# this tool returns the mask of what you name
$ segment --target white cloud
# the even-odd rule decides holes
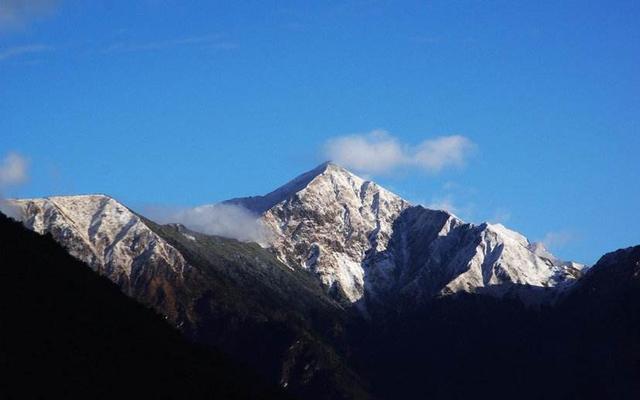
[[[458,167],[463,166],[469,153],[473,149],[474,145],[468,138],[458,135],[438,137],[426,140],[416,146],[401,143],[398,139],[387,132],[382,130],[376,130],[366,134],[356,134],[333,138],[327,141],[324,148],[325,154],[333,161],[346,167],[367,173],[385,173],[400,167],[414,167],[430,172],[437,172],[448,167]]]
[[[27,181],[28,177],[28,162],[26,158],[16,153],[9,153],[0,163],[0,189],[21,184]]]
[[[216,235],[248,242],[256,242],[263,245],[268,243],[270,238],[270,231],[255,214],[240,206],[228,204],[215,204],[178,210],[172,210],[154,207],[147,210],[149,217],[160,223],[179,223],[194,231],[211,235]]]
[[[384,172],[394,168],[405,162],[405,154],[397,139],[393,137],[384,131],[377,130],[365,135],[351,135],[330,139],[325,146],[325,150],[328,156],[335,162],[344,166],[367,172]]]
[[[53,50],[53,47],[45,45],[37,44],[29,44],[31,45],[15,46],[11,47],[0,50],[0,61],[27,54],[38,53],[49,51]]]
[[[410,159],[410,162],[427,170],[436,172],[446,167],[453,166],[459,167],[464,165],[466,156],[473,147],[472,142],[466,137],[458,135],[440,137],[422,142]]]

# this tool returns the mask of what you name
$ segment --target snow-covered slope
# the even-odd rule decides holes
[[[578,277],[583,266],[579,264],[560,262],[548,253],[545,258],[530,249],[534,246],[525,237],[498,224],[469,224],[444,211],[436,211],[417,206],[406,210],[396,223],[397,230],[392,236],[389,251],[377,254],[364,262],[369,271],[368,298],[401,298],[404,303],[420,303],[437,296],[461,292],[482,293],[499,296],[511,294],[531,303],[554,300],[556,294],[572,283]],[[558,290],[545,290],[551,288]]]
[[[362,263],[368,252],[384,251],[390,238],[393,222],[409,204],[401,198],[372,182],[363,180],[335,164],[326,163],[304,174],[266,196],[230,200],[229,202],[247,207],[253,212],[260,213],[265,224],[272,229],[274,236],[271,244],[278,257],[289,265],[314,271],[326,287],[352,302],[359,300],[364,292],[365,278]]]
[[[480,292],[500,296],[510,292],[527,301],[538,301],[540,296],[532,294],[551,287],[565,287],[580,274],[581,264],[560,262],[539,246],[531,243],[523,236],[500,225],[482,224],[478,226],[466,223],[449,213],[411,205],[406,201],[371,181],[367,181],[332,163],[325,163],[267,195],[233,200],[227,202],[243,206],[258,214],[274,233],[272,248],[279,258],[290,266],[308,269],[316,273],[329,291],[350,302],[371,303],[401,297],[418,301],[456,292]]]
[[[119,285],[129,295],[143,300],[157,307],[172,318],[177,318],[178,311],[173,301],[172,293],[183,272],[188,265],[183,256],[174,248],[156,234],[135,214],[112,198],[102,195],[57,196],[41,199],[12,200],[12,204],[16,206],[22,214],[25,226],[41,234],[49,233],[68,250],[70,254],[84,262]]]

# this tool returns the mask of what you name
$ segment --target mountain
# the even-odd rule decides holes
[[[234,199],[224,203],[239,205],[256,214],[271,232],[270,250],[284,265],[313,273],[332,297],[347,306],[354,304],[361,310],[372,312],[393,308],[419,305],[434,297],[461,292],[484,293],[500,297],[508,295],[530,303],[551,302],[582,273],[583,265],[559,261],[538,244],[530,243],[525,237],[498,224],[469,224],[446,212],[415,206],[371,181],[367,181],[332,163],[325,163],[264,196]],[[38,232],[50,232],[76,256],[120,285],[126,293],[159,308],[174,321],[188,319],[188,310],[176,299],[186,294],[182,282],[185,271],[194,267],[142,218],[107,196],[82,196],[54,197],[46,199],[19,200],[12,202],[23,211],[25,225]]]
[[[350,303],[355,303],[363,309],[388,307],[389,302],[420,304],[434,297],[459,292],[484,293],[501,297],[507,294],[534,303],[552,301],[560,291],[571,284],[581,274],[582,264],[560,262],[539,245],[529,242],[525,237],[498,224],[468,224],[446,211],[430,210],[410,203],[373,182],[365,180],[330,162],[305,173],[265,196],[232,199],[225,203],[244,207],[257,214],[273,232],[272,249],[282,262],[315,273],[328,291],[337,299]]]
[[[200,234],[179,225],[159,225],[136,214],[112,198],[102,195],[89,195],[13,201],[23,215],[23,224],[39,233],[48,233],[74,256],[117,284],[125,293],[161,313],[190,339],[199,343],[223,349],[235,359],[256,369],[265,378],[304,398],[337,398],[328,391],[316,389],[329,387],[356,399],[366,391],[356,374],[347,367],[338,349],[344,348],[344,330],[348,314],[341,305],[326,296],[318,281],[306,271],[292,268],[279,262],[271,253],[256,244]]]
[[[554,310],[554,326],[564,330],[572,339],[561,354],[563,360],[577,360],[573,373],[583,388],[583,397],[612,398],[640,398],[640,245],[606,254],[581,278],[568,295]]]
[[[508,399],[574,399],[593,398],[640,399],[640,245],[607,254],[552,305],[533,308],[511,299],[463,292],[431,300],[425,306],[392,316],[384,320],[374,319],[354,346],[355,359],[368,373],[375,393],[382,398],[423,398],[446,399],[477,398]]]
[[[596,393],[601,398],[634,398],[640,383],[638,249],[628,249],[608,255],[592,268],[559,260],[540,245],[499,224],[469,224],[450,213],[414,205],[374,183],[367,181],[332,163],[325,163],[264,196],[232,199],[224,204],[244,207],[273,232],[268,247],[200,233],[179,224],[159,225],[105,195],[74,196],[12,201],[27,228],[50,235],[76,257],[117,284],[127,294],[160,313],[189,340],[227,353],[231,358],[259,371],[263,378],[304,399],[435,398],[584,398]]]
[[[49,236],[39,236],[0,214],[0,318],[2,325],[0,332],[0,372],[3,378],[0,384],[0,398],[111,398],[119,396],[153,398],[193,398],[266,399],[287,398],[283,392],[261,381],[257,374],[232,362],[222,353],[191,345],[159,315],[124,295],[116,285],[94,273],[83,263],[72,257]]]
[[[327,288],[350,302],[355,302],[364,296],[365,276],[362,264],[368,252],[384,251],[390,238],[393,222],[409,204],[401,198],[372,182],[366,181],[331,163],[325,163],[295,179],[265,196],[231,200],[226,203],[237,204],[262,215],[263,222],[275,233],[271,244],[276,255],[284,262],[290,265],[313,271]]]

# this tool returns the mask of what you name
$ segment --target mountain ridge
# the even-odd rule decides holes
[[[276,234],[271,246],[282,262],[314,271],[330,292],[350,303],[356,303],[366,310],[366,287],[371,298],[381,297],[378,291],[390,288],[388,283],[381,281],[381,276],[408,275],[400,271],[391,274],[388,270],[408,257],[405,249],[397,248],[392,251],[386,247],[399,227],[393,225],[408,209],[419,210],[408,214],[419,214],[423,207],[412,204],[371,181],[365,180],[334,163],[327,162],[301,175],[265,196],[234,199],[224,202],[249,207]],[[474,239],[476,260],[472,256],[460,260],[461,265],[451,267],[461,274],[451,277],[453,281],[444,283],[438,292],[429,296],[466,291],[480,290],[491,293],[490,286],[507,282],[542,287],[566,285],[583,270],[583,264],[561,262],[547,251],[528,241],[524,236],[501,225],[484,223],[479,225],[466,223],[445,210],[429,210],[443,213],[446,218],[439,230],[428,234],[429,238],[448,235],[451,229],[464,225],[467,231],[478,232]],[[534,303],[553,301],[539,295],[545,291],[537,291],[536,296],[514,294],[523,300]],[[491,260],[490,256],[496,259],[486,267],[474,267],[473,262],[482,264]],[[402,232],[396,234],[395,242],[402,242]],[[366,282],[367,276],[376,277],[375,281]],[[422,211],[425,226],[433,223],[426,220]],[[504,296],[503,291],[496,291],[495,295]],[[517,263],[527,264],[522,268],[517,268]],[[482,252],[489,252],[489,257],[482,256]],[[259,202],[261,207],[254,207],[254,202]]]
[[[469,224],[444,210],[431,210],[412,204],[374,182],[361,178],[333,162],[325,162],[263,196],[230,199],[222,203],[243,207],[254,213],[272,234],[267,244],[280,261],[291,267],[305,269],[314,273],[333,297],[348,304],[355,304],[364,312],[370,305],[377,308],[376,299],[389,298],[389,290],[399,291],[411,296],[424,299],[464,291],[471,292],[480,291],[498,296],[511,295],[533,304],[553,302],[557,294],[545,295],[552,290],[533,290],[532,294],[504,291],[509,283],[540,288],[566,287],[579,277],[584,266],[573,262],[561,262],[540,245],[529,241],[522,235],[499,224]],[[39,232],[46,230],[47,210],[33,210],[49,202],[59,208],[78,199],[93,199],[111,206],[121,216],[130,213],[129,225],[123,224],[120,236],[114,233],[102,235],[102,241],[126,238],[126,230],[140,228],[135,214],[107,195],[83,195],[79,196],[56,196],[46,199],[16,200],[11,203],[22,208],[27,226]],[[74,230],[88,233],[78,235],[78,240],[94,247],[94,259],[113,257],[113,253],[102,253],[105,249],[85,225]],[[121,255],[116,242],[109,250],[125,258],[110,264],[107,259],[101,262],[110,268],[128,266],[127,255]],[[162,251],[169,256],[168,265],[186,267],[185,262],[168,246]],[[94,207],[96,220],[92,229],[101,232],[100,207]],[[416,274],[417,265],[406,265],[407,260],[424,265],[423,278]],[[77,211],[78,207],[62,211],[62,220]],[[419,288],[432,286],[435,281],[441,281],[440,286],[424,292]],[[65,233],[73,236],[73,223],[69,222]],[[415,244],[416,240],[431,249],[427,252]],[[417,218],[423,225],[417,226],[406,218]],[[408,275],[420,278],[417,282],[406,282]],[[125,268],[121,273],[123,281],[131,271]],[[456,264],[442,262],[443,258],[458,260]],[[442,277],[434,280],[433,271]],[[397,278],[405,279],[397,282],[388,281]],[[50,225],[64,222],[48,221]],[[122,220],[110,223],[117,226]],[[409,233],[416,238],[404,237]],[[96,260],[86,259],[90,264]]]

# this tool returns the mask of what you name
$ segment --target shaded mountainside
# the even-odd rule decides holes
[[[552,399],[599,398],[640,399],[640,246],[608,254],[589,270],[584,278],[554,306],[537,309],[527,307],[518,301],[463,293],[433,300],[421,308],[380,322],[374,321],[354,350],[360,367],[370,372],[369,378],[375,383],[374,391],[384,398],[420,398],[453,399],[473,397],[503,399],[509,398]]]
[[[569,343],[567,351],[559,355],[563,357],[573,357],[581,361],[575,367],[575,374],[580,376],[585,386],[591,389],[587,394],[596,395],[602,398],[640,398],[640,246],[635,246],[610,253],[602,257],[595,266],[588,271],[565,300],[554,310],[559,325],[564,322],[563,328],[572,333],[574,339]]]
[[[258,245],[192,232],[179,225],[160,225],[144,220],[151,229],[181,253],[190,265],[197,266],[186,271],[183,277],[184,284],[189,290],[188,307],[192,316],[182,328],[186,335],[198,342],[221,347],[237,358],[263,372],[268,378],[304,398],[364,398],[368,396],[361,379],[348,367],[345,358],[348,354],[348,331],[351,313],[325,295],[320,283],[308,271],[291,269]]]
[[[267,385],[254,373],[232,362],[221,353],[190,344],[158,314],[124,295],[117,286],[92,271],[84,264],[71,256],[50,237],[35,234],[0,213],[0,344],[0,398],[112,398],[121,396],[151,398],[187,398],[274,399],[287,397],[276,387]]]

